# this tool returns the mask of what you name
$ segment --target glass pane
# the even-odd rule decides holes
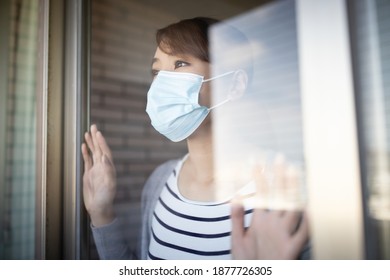
[[[8,73],[6,83],[6,92],[2,92],[4,101],[0,108],[5,111],[5,118],[0,120],[4,128],[5,135],[1,135],[0,143],[4,152],[0,159],[1,166],[4,176],[1,180],[0,196],[2,201],[0,214],[1,234],[0,259],[33,259],[35,255],[35,181],[36,171],[35,167],[36,111],[36,74],[37,52],[38,0],[12,0],[10,4],[10,27],[8,39],[8,46],[1,46],[7,54],[6,59],[1,62]]]
[[[370,222],[369,226],[375,225],[369,230],[374,232],[374,243],[369,246],[380,249],[372,257],[390,259],[390,138],[389,127],[390,121],[390,47],[390,2],[385,0],[372,1],[368,0],[352,1],[351,15],[354,19],[353,32],[356,62],[356,83],[358,91],[357,99],[359,106],[361,122],[360,123],[363,147],[363,169],[365,175],[364,182],[367,188],[367,202]]]
[[[232,95],[232,100],[213,110],[213,142],[215,149],[215,161],[221,192],[250,183],[254,178],[254,172],[260,165],[268,180],[263,203],[265,208],[301,209],[305,204],[303,139],[297,46],[297,39],[295,5],[295,1],[277,1],[227,21],[215,27],[212,31],[213,76],[233,70],[237,76],[242,68],[248,75],[248,85],[242,96],[235,96],[235,88],[241,86],[229,84],[231,77],[218,79],[214,82],[214,104],[219,104]],[[276,176],[282,167],[291,183],[286,189],[277,188]]]

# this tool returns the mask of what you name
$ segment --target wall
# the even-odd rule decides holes
[[[174,17],[160,13],[135,1],[92,1],[92,43],[91,64],[92,70],[91,89],[91,123],[96,123],[103,134],[112,150],[117,173],[117,196],[116,201],[118,208],[125,212],[132,213],[136,212],[144,182],[157,165],[169,159],[180,157],[186,153],[186,143],[172,143],[159,134],[151,127],[148,115],[145,111],[146,105],[146,95],[151,78],[150,69],[151,60],[155,50],[154,41],[154,31],[164,22],[177,20]],[[130,224],[129,238],[133,241],[140,225]],[[93,258],[98,257],[92,251]]]

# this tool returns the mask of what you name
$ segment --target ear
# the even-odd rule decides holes
[[[247,88],[248,82],[248,77],[247,73],[243,70],[239,69],[234,74],[231,90],[230,88],[229,95],[230,99],[233,100],[240,98],[243,96]]]

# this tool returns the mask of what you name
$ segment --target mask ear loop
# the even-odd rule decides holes
[[[208,82],[213,80],[219,78],[235,73],[237,71],[231,71],[224,73],[208,79],[202,81],[204,82]]]
[[[237,71],[231,71],[224,73],[208,79],[202,81],[204,82],[208,82],[213,80],[216,79],[232,74],[233,74]],[[231,99],[229,96],[227,99],[209,108],[208,107],[208,111],[212,111],[211,110],[221,106],[230,101],[231,101]]]
[[[231,101],[231,99],[229,96],[227,99],[209,108],[208,107],[208,111],[212,111],[211,110],[221,106],[230,101]]]

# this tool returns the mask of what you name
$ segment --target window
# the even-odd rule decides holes
[[[36,196],[37,192],[36,179],[36,133],[37,95],[36,88],[37,84],[38,24],[38,16],[39,8],[38,1],[2,1],[1,16],[3,21],[1,39],[1,56],[2,66],[1,83],[2,87],[0,107],[1,114],[0,163],[1,168],[0,181],[0,259],[35,259],[36,241]]]
[[[212,45],[213,77],[231,71],[239,71],[232,74],[237,76],[242,69],[248,73],[248,85],[242,96],[232,98],[232,100],[213,110],[213,141],[215,149],[215,161],[221,194],[230,188],[241,187],[253,180],[253,171],[257,164],[263,167],[270,180],[268,188],[270,208],[287,208],[301,209],[305,204],[306,197],[304,183],[304,158],[302,116],[298,54],[295,1],[276,1],[222,22],[212,29]],[[229,84],[230,76],[226,76],[215,81],[213,104],[219,104],[229,98],[229,94],[234,94],[234,87],[239,86]],[[271,178],[280,168],[289,168],[291,178],[294,182],[287,191],[277,192],[275,182],[271,183]]]
[[[389,159],[390,141],[389,127],[390,119],[389,95],[390,89],[390,3],[386,1],[372,1],[360,0],[358,1],[350,1],[350,10],[352,38],[352,43],[354,54],[354,68],[358,118],[360,122],[360,131],[362,175],[365,191],[365,198],[367,221],[366,225],[367,243],[366,249],[368,258],[381,259],[390,259],[390,163]]]

